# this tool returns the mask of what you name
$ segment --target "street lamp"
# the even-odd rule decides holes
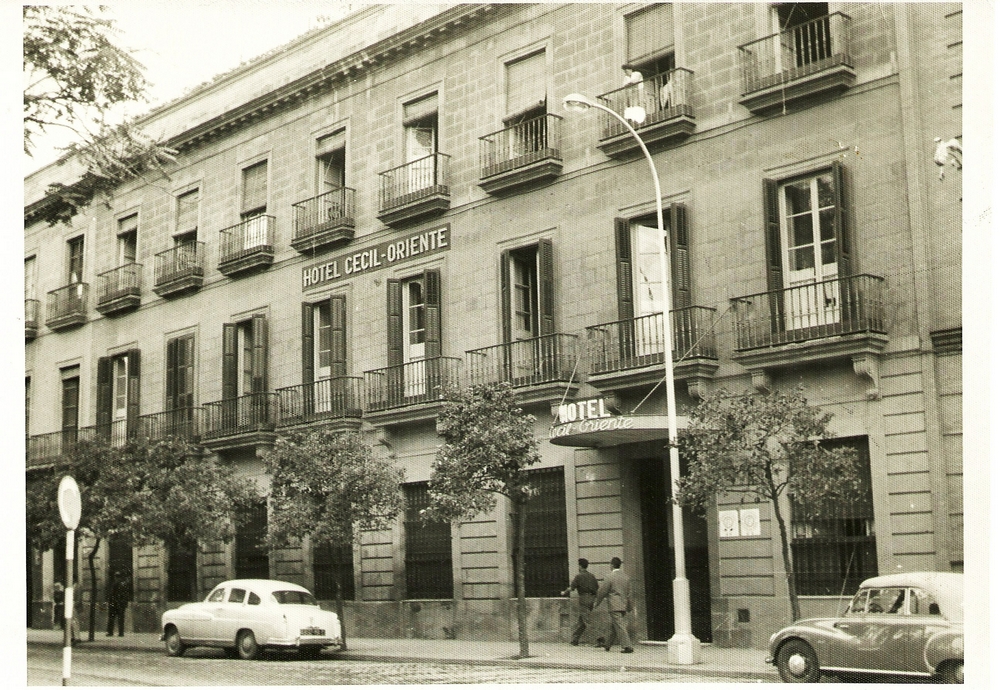
[[[644,142],[626,118],[601,103],[575,92],[564,97],[563,102],[564,109],[571,112],[584,112],[591,107],[606,112],[621,122],[638,144],[648,163],[654,185],[658,231],[661,240],[658,244],[663,308],[662,333],[664,344],[664,361],[668,427],[669,457],[672,486],[672,494],[676,499],[677,487],[676,482],[681,473],[677,440],[677,416],[673,374],[672,335],[670,321],[671,298],[662,199],[659,177],[653,160]],[[691,624],[690,587],[686,574],[682,509],[675,499],[672,504],[673,547],[675,567],[675,577],[673,587],[674,634],[668,642],[668,663],[693,664],[700,662],[700,641],[692,635]],[[645,112],[639,107],[637,112],[626,112],[628,116],[640,123],[644,120]]]

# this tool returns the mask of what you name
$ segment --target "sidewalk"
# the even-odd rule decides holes
[[[352,660],[413,662],[463,663],[599,670],[624,667],[629,670],[707,675],[734,675],[740,678],[777,682],[778,676],[773,666],[763,663],[767,651],[756,649],[733,649],[702,645],[700,663],[693,665],[677,665],[668,663],[666,646],[639,644],[632,655],[623,655],[614,647],[609,653],[600,648],[554,643],[533,642],[529,646],[531,657],[521,660],[512,658],[518,651],[517,641],[490,641],[348,638],[348,651],[336,654],[324,653],[323,658],[339,658]],[[123,637],[107,637],[99,630],[94,641],[78,643],[85,648],[164,652],[157,633],[128,633]],[[27,643],[35,645],[62,646],[62,630],[43,630],[27,629]]]

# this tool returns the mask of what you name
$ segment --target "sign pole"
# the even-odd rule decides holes
[[[64,601],[64,616],[65,620],[62,673],[62,685],[67,686],[71,675],[72,653],[72,630],[74,619],[74,557],[75,531],[79,524],[82,504],[78,485],[72,476],[66,475],[61,479],[58,489],[57,501],[61,519],[67,529],[66,544],[67,582]]]

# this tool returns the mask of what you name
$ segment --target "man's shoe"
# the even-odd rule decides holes
[[[621,650],[621,653],[626,653],[624,654],[633,653],[633,649],[630,647],[626,647]]]

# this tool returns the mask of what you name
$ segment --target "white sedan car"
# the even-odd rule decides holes
[[[297,651],[304,658],[316,658],[322,649],[329,647],[339,650],[343,646],[340,622],[336,613],[322,609],[309,591],[300,585],[272,580],[247,579],[222,582],[201,603],[189,603],[167,611],[161,617],[162,638],[169,656],[181,656],[188,647],[205,646],[224,648],[227,654],[244,659],[254,659],[263,648]]]

